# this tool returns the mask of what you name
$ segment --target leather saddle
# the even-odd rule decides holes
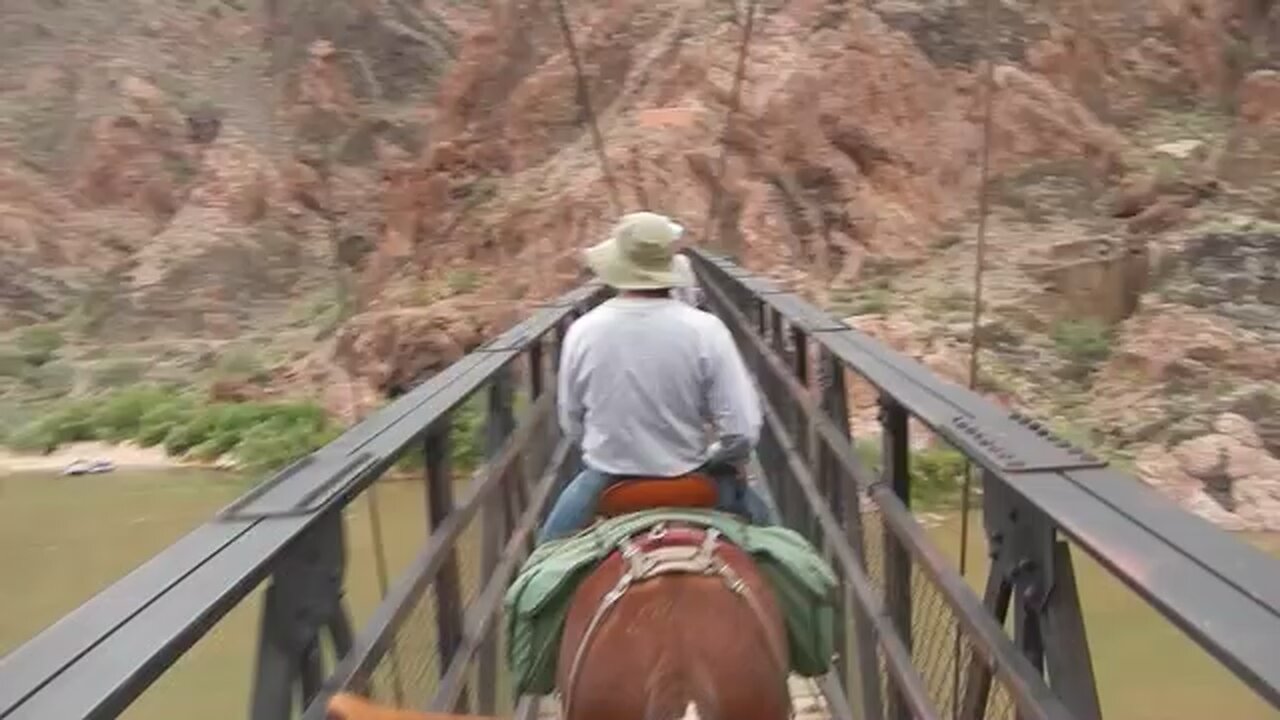
[[[716,482],[706,474],[696,472],[671,478],[643,477],[631,477],[614,483],[607,488],[598,501],[596,511],[599,516],[611,517],[663,507],[684,508],[713,508],[717,505],[718,491]]]

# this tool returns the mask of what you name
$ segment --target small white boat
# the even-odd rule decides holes
[[[108,460],[89,460],[77,459],[68,465],[62,472],[63,475],[74,475],[99,474],[112,472],[115,468],[114,463]]]

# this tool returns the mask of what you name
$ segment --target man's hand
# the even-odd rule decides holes
[[[706,465],[712,466],[719,465],[733,468],[737,476],[743,479],[747,477],[747,469],[752,447],[745,437],[737,435],[727,435],[713,442],[709,447],[709,457]]]

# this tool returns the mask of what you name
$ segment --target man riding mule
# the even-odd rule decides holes
[[[641,212],[625,215],[615,226],[609,239],[585,251],[586,262],[600,279],[619,293],[570,325],[561,353],[558,394],[560,424],[567,438],[581,443],[585,468],[562,491],[539,534],[540,542],[566,537],[588,526],[599,499],[609,486],[631,479],[665,479],[683,481],[647,486],[657,492],[682,490],[696,494],[696,483],[714,481],[715,506],[762,524],[768,521],[767,511],[740,471],[757,439],[762,418],[754,387],[728,330],[718,318],[672,298],[672,291],[689,285],[674,252],[683,228],[660,214]],[[716,431],[717,442],[708,444],[707,424]]]
[[[816,550],[797,532],[770,524],[768,509],[747,483],[741,470],[758,437],[762,420],[758,396],[726,326],[717,318],[670,297],[671,289],[692,284],[672,258],[682,228],[660,214],[635,213],[623,217],[608,240],[586,251],[589,267],[620,294],[571,324],[562,351],[559,385],[560,421],[567,437],[581,442],[585,468],[561,493],[540,534],[541,542],[524,565],[506,596],[507,648],[515,688],[520,694],[560,693],[563,720],[635,720],[695,715],[703,720],[781,720],[789,715],[788,673],[814,676],[827,672],[833,652],[834,574]],[[717,439],[708,445],[708,425]]]

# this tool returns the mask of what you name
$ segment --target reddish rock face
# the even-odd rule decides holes
[[[1223,414],[1217,418],[1210,433],[1180,443],[1171,452],[1161,447],[1149,447],[1138,456],[1138,464],[1148,482],[1165,491],[1186,508],[1228,529],[1237,530],[1270,531],[1280,530],[1280,460],[1265,450],[1253,423],[1236,414]]]
[[[354,376],[362,379],[384,394],[398,394],[456,361],[482,343],[481,327],[471,315],[473,309],[461,303],[446,301],[424,308],[372,312],[357,316],[346,325],[336,339],[332,356],[333,362]]]
[[[1280,73],[1275,70],[1257,70],[1246,76],[1238,91],[1239,116],[1247,122],[1258,124],[1274,124],[1280,122]]]
[[[49,64],[33,69],[23,91],[48,96],[76,87],[102,111],[75,128],[76,153],[66,196],[94,209],[127,207],[152,221],[153,248],[140,259],[142,283],[131,290],[147,297],[186,294],[207,244],[231,244],[258,268],[285,246],[312,276],[328,271],[326,249],[356,235],[373,250],[354,266],[363,303],[375,305],[383,288],[458,262],[501,268],[499,285],[524,284],[527,298],[546,297],[573,281],[575,249],[601,236],[613,219],[596,159],[583,134],[574,81],[554,19],[514,1],[485,10],[450,9],[422,18],[415,50],[400,63],[430,62],[439,84],[432,95],[408,96],[391,57],[406,43],[402,18],[389,23],[372,4],[349,4],[304,18],[272,18],[273,43],[261,59],[296,71],[272,86],[249,70],[235,85],[181,87],[143,63],[119,63],[100,87]],[[766,268],[782,263],[818,268],[824,277],[856,277],[866,254],[919,257],[943,224],[971,204],[979,133],[977,67],[944,63],[912,29],[857,6],[834,14],[812,2],[791,2],[770,13],[753,44],[722,202],[731,212],[719,233],[744,245],[747,264]],[[716,157],[724,120],[740,27],[729,15],[629,0],[573,9],[577,43],[590,72],[589,86],[627,203],[660,208],[696,226],[705,213],[714,164],[691,161]],[[1065,17],[1023,67],[997,67],[995,165],[1008,168],[1022,160],[1085,157],[1102,169],[1118,165],[1124,141],[1080,100],[1082,83],[1105,72],[1107,34],[1087,33]],[[194,77],[241,78],[218,64],[228,49],[248,50],[262,30],[256,18],[229,12],[208,19],[175,12],[136,27],[139,46]],[[254,292],[228,289],[226,301],[256,303],[294,290],[288,272],[267,272]],[[32,233],[10,220],[11,234]],[[183,94],[206,98],[198,109]],[[215,211],[189,215],[190,205]]]

